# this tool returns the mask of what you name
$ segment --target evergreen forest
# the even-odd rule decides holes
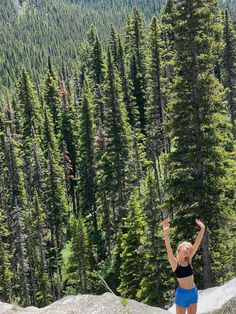
[[[109,288],[117,295],[164,308],[171,304],[176,281],[168,263],[162,229],[162,221],[167,218],[171,224],[170,234],[173,251],[182,240],[194,241],[199,231],[194,219],[200,218],[207,228],[204,239],[193,261],[195,281],[198,288],[203,289],[219,285],[236,276],[236,209],[235,205],[236,187],[236,31],[234,25],[235,1],[198,0],[137,1],[32,0],[3,0],[0,5],[0,175],[0,301],[43,307],[67,295],[84,294],[103,294]]]
[[[76,60],[83,57],[81,49],[85,43],[87,34],[92,23],[96,28],[107,47],[107,36],[111,24],[115,26],[118,31],[122,30],[125,24],[125,20],[135,6],[139,8],[144,16],[144,27],[148,28],[148,21],[155,15],[158,17],[165,4],[165,0],[54,0],[1,0],[0,3],[0,75],[0,93],[9,94],[8,88],[14,84],[22,71],[23,65],[27,68],[33,80],[38,83],[43,77],[47,64],[47,58],[49,55],[59,70],[63,63],[68,66],[70,70],[76,66]],[[222,9],[228,8],[231,13],[233,20],[235,15],[235,0],[218,0]]]

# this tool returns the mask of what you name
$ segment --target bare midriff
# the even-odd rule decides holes
[[[194,278],[194,276],[193,275],[183,278],[177,278],[177,279],[179,283],[179,287],[185,289],[190,289],[194,287],[195,287]]]

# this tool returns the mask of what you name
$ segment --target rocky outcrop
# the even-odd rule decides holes
[[[0,304],[0,314],[42,314],[40,313],[47,314],[145,314],[171,314],[167,311],[159,308],[146,305],[133,300],[127,299],[125,303],[120,296],[118,297],[110,293],[106,293],[100,296],[91,295],[87,295],[69,296],[62,299],[53,303],[45,308],[39,309],[33,307],[21,308],[17,308],[16,306],[4,303]]]
[[[236,298],[234,298],[230,300],[225,304],[223,306],[221,309],[222,310],[217,310],[211,313],[214,314],[235,314],[236,312]]]

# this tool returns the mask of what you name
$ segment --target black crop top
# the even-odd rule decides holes
[[[190,264],[187,265],[189,266],[184,266],[178,265],[175,271],[175,274],[177,278],[183,278],[193,275],[193,270]]]

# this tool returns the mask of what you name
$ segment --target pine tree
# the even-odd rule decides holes
[[[136,7],[133,12],[133,16],[131,20],[130,27],[130,31],[131,33],[129,38],[130,42],[129,41],[130,49],[128,55],[130,59],[130,77],[133,86],[132,95],[134,97],[136,105],[139,111],[140,128],[143,134],[144,132],[145,134],[146,116],[145,110],[146,104],[146,82],[145,78],[146,74],[145,46],[144,44],[145,38],[143,28],[143,19],[141,13]]]
[[[120,36],[118,39],[117,55],[118,53],[117,62],[118,63],[116,63],[121,82],[121,87],[123,94],[124,100],[129,122],[132,127],[135,127],[138,122],[139,118],[138,117],[138,110],[136,106],[135,99],[132,95],[132,83],[129,77],[128,76],[127,66],[125,61],[125,57],[124,50],[121,40]]]
[[[7,205],[9,197],[9,193],[7,187],[7,176],[9,171],[6,159],[6,153],[5,132],[6,124],[4,112],[4,108],[1,108],[0,113],[0,170],[1,174],[0,183],[0,241],[0,278],[1,282],[0,286],[1,296],[1,300],[8,302],[11,300],[12,294],[11,279],[13,275],[11,271],[11,267],[10,265],[11,261],[11,257],[9,253],[9,229],[7,221],[7,213],[8,215]]]
[[[110,32],[110,38],[109,45],[112,57],[113,57],[114,64],[117,65],[118,65],[119,60],[118,57],[118,35],[113,25],[111,25]]]
[[[11,281],[13,274],[11,270],[11,257],[9,253],[9,243],[7,242],[9,234],[9,231],[7,227],[6,220],[6,216],[3,208],[1,203],[0,208],[0,240],[0,274],[1,284],[0,289],[1,293],[0,296],[2,301],[8,302],[11,300],[12,296],[12,292]]]
[[[179,237],[193,241],[195,231],[192,227],[195,218],[199,217],[206,223],[207,231],[201,245],[203,280],[204,288],[212,285],[217,275],[214,271],[215,260],[211,261],[211,250],[219,251],[227,240],[227,232],[225,232],[223,240],[221,227],[225,218],[229,215],[231,203],[228,194],[223,191],[232,189],[233,184],[230,175],[230,158],[229,154],[231,138],[228,130],[229,124],[226,113],[226,109],[222,87],[212,72],[215,63],[214,44],[215,28],[220,27],[215,21],[214,17],[218,10],[216,0],[202,1],[180,1],[177,6],[177,17],[175,29],[176,38],[177,64],[179,75],[176,81],[176,97],[173,104],[172,119],[172,140],[174,148],[170,155],[170,166],[171,176],[170,180],[172,192],[172,204],[175,208],[175,217],[176,231]]]
[[[46,162],[47,176],[46,185],[47,183],[47,192],[46,211],[50,232],[50,240],[48,244],[49,258],[50,279],[53,287],[53,298],[59,298],[62,292],[60,262],[60,252],[66,240],[68,229],[67,221],[70,215],[70,208],[68,204],[68,200],[66,196],[64,174],[61,164],[61,158],[59,153],[58,142],[54,132],[52,120],[50,113],[44,107],[44,119],[45,123],[44,128],[44,149]]]
[[[48,168],[49,174],[47,185],[48,189],[48,197],[50,194],[49,207],[52,211],[51,214],[52,214],[55,225],[54,225],[57,236],[57,241],[62,244],[63,240],[63,225],[65,225],[65,219],[69,212],[67,198],[66,199],[63,171],[61,165],[61,155],[60,157],[58,142],[53,129],[53,125],[51,116],[45,107],[44,112],[45,121],[44,138],[44,142],[45,148],[44,150]]]
[[[224,24],[224,38],[225,46],[223,56],[223,83],[224,87],[228,88],[227,98],[228,104],[228,110],[230,115],[234,138],[235,138],[236,134],[235,124],[236,108],[235,100],[236,96],[236,69],[235,71],[236,63],[236,47],[235,43],[236,37],[236,33],[233,25],[230,19],[228,11],[226,9],[225,13]]]
[[[51,299],[50,287],[48,285],[49,281],[48,274],[48,266],[45,255],[47,236],[49,229],[45,221],[47,208],[46,175],[47,172],[45,168],[46,163],[41,146],[41,143],[38,141],[33,129],[32,130],[31,164],[30,167],[32,179],[31,180],[33,188],[30,193],[32,193],[29,211],[25,214],[27,239],[27,248],[29,261],[30,283],[31,288],[30,291],[33,304],[37,304],[39,306],[46,306]]]
[[[122,235],[123,237],[122,231],[122,227],[118,230],[116,242],[112,251],[110,260],[106,260],[107,264],[105,264],[106,266],[104,277],[105,281],[114,293],[118,292],[117,288],[120,286],[121,282],[120,277],[120,273],[122,262],[121,256],[122,250],[121,244],[122,242]]]
[[[91,46],[92,46],[95,40],[96,36],[96,31],[94,25],[92,25],[89,30],[87,36],[88,40],[88,44]]]
[[[152,155],[157,156],[162,152],[166,152],[167,150],[165,141],[164,118],[164,111],[162,97],[161,86],[160,51],[160,31],[159,26],[157,22],[157,18],[155,16],[152,20],[150,28],[151,28],[149,43],[150,55],[148,59],[149,69],[147,76],[148,83],[147,112],[147,124],[146,131],[149,141],[148,149],[150,152],[151,159],[153,159]]]
[[[79,111],[79,119],[80,123],[79,128],[79,152],[78,150],[79,158],[79,181],[80,213],[84,220],[85,221],[91,250],[95,258],[93,267],[97,267],[96,263],[104,257],[104,249],[101,237],[101,231],[98,230],[98,221],[97,204],[96,193],[97,189],[96,182],[96,167],[95,144],[95,134],[94,109],[93,101],[87,81],[85,81],[84,90],[82,95],[81,104]]]
[[[133,147],[131,155],[132,155],[131,159],[132,159],[131,167],[133,175],[129,177],[132,184],[138,185],[141,180],[143,176],[143,171],[145,167],[146,161],[145,147],[144,141],[144,137],[140,129],[140,124],[138,110],[135,102],[135,98],[132,95],[133,87],[127,70],[127,66],[125,60],[123,45],[119,36],[118,41],[117,53],[118,55],[117,60],[117,64],[116,64],[121,83],[121,88],[126,109],[128,121],[130,125],[131,129],[131,135]]]
[[[40,111],[40,107],[33,84],[28,73],[23,69],[18,85],[18,90],[19,90],[18,94],[22,112],[23,116],[22,127],[22,135],[24,139],[25,143],[25,148],[28,148],[27,144],[31,136],[32,127],[34,129],[36,134],[41,134],[42,130],[42,114]]]
[[[29,206],[31,206],[33,195],[33,186],[40,184],[40,180],[37,183],[38,175],[37,163],[43,163],[42,159],[43,155],[41,149],[41,138],[43,122],[42,114],[39,102],[32,82],[27,72],[24,69],[18,84],[18,89],[19,105],[21,113],[20,126],[20,132],[19,136],[22,141],[22,153],[26,185],[27,193],[27,197]],[[38,153],[38,161],[34,157],[35,147],[37,147]]]
[[[91,95],[89,98],[88,92],[84,91],[81,102],[79,119],[80,123],[79,132],[79,171],[80,175],[79,184],[80,206],[81,215],[85,217],[88,215],[92,216],[93,227],[96,232],[97,229],[96,204],[95,191],[96,193],[95,180],[95,168],[94,145],[94,134],[95,128],[91,103]]]
[[[127,183],[129,173],[127,165],[129,161],[129,145],[130,131],[128,123],[126,119],[126,112],[121,93],[119,80],[113,64],[110,52],[108,50],[107,70],[104,88],[105,125],[105,146],[104,153],[98,167],[98,183],[100,208],[103,214],[103,224],[107,225],[102,227],[106,230],[108,251],[110,252],[109,247],[112,233],[117,231],[117,226],[122,217],[124,217],[128,194]],[[111,225],[114,225],[113,230],[111,230]]]
[[[50,76],[53,76],[51,77],[55,78],[55,75],[53,71],[51,60],[50,56],[48,56],[48,69]]]
[[[120,279],[120,284],[117,290],[123,297],[128,298],[135,298],[140,285],[141,280],[143,272],[144,263],[142,257],[141,237],[143,233],[144,225],[141,210],[140,204],[138,199],[137,194],[133,193],[130,197],[128,205],[128,213],[125,219],[124,228],[125,231],[123,232],[121,245],[122,251],[121,256]]]
[[[130,55],[132,50],[130,45],[131,39],[132,29],[131,31],[132,18],[130,14],[128,14],[125,20],[124,31],[125,29],[124,40],[124,49],[125,55]]]
[[[175,56],[176,54],[174,38],[175,39],[174,29],[175,23],[175,6],[176,4],[174,0],[167,0],[166,4],[162,12],[161,17],[161,37],[162,41],[160,43],[161,45],[159,53],[160,53],[161,67],[161,75],[160,79],[161,83],[161,94],[163,105],[162,105],[164,113],[165,123],[164,125],[165,129],[166,144],[166,148],[169,153],[170,149],[170,138],[169,140],[171,130],[170,123],[170,117],[171,103],[174,95],[174,80],[177,74],[177,70],[175,64]]]
[[[156,183],[155,175],[153,170],[149,170],[147,174],[146,179],[141,185],[142,195],[142,199],[140,202],[144,219],[144,232],[141,237],[141,243],[143,247],[143,256],[145,261],[143,274],[139,289],[136,296],[145,303],[155,306],[163,307],[169,300],[171,288],[172,288],[170,282],[165,279],[171,276],[171,271],[170,267],[166,267],[166,262],[164,242],[162,238],[162,232],[160,227],[160,223],[162,220],[162,201],[159,196],[159,192]]]
[[[94,91],[95,113],[94,111],[96,122],[97,130],[104,125],[104,106],[102,100],[103,94],[103,90],[102,85],[104,81],[105,71],[104,59],[102,46],[99,38],[98,35],[96,35],[91,48],[90,63],[88,67],[89,71],[88,70],[88,75],[91,80],[91,85],[92,83]]]
[[[10,218],[11,220],[11,229],[9,230],[11,233],[11,252],[13,260],[12,261],[12,271],[14,274],[12,281],[13,283],[12,288],[14,295],[19,296],[21,305],[31,305],[28,274],[29,272],[29,267],[27,255],[26,244],[25,219],[25,215],[27,207],[27,201],[21,162],[19,158],[19,151],[8,129],[8,136],[6,144],[6,149],[7,159],[9,166],[9,172],[11,192],[10,194],[11,214]]]
[[[99,39],[98,35],[96,35],[93,48],[92,57],[92,75],[95,85],[100,85],[103,81],[104,76],[103,69],[103,55],[101,43]]]
[[[38,306],[47,306],[52,299],[50,283],[48,264],[46,257],[46,242],[49,240],[47,236],[48,232],[46,221],[46,214],[40,203],[40,198],[36,190],[34,192],[33,205],[31,211],[28,211],[26,215],[26,231],[28,236],[27,239],[27,249],[29,258],[30,280],[30,286],[31,298],[34,304]]]
[[[78,164],[78,156],[77,152],[78,148],[78,130],[77,123],[78,115],[76,110],[72,102],[70,92],[66,87],[64,82],[62,80],[61,85],[62,104],[61,123],[61,134],[60,141],[61,149],[63,153],[65,162],[64,165],[67,183],[67,187],[69,196],[73,207],[73,211],[76,216],[79,211],[78,198],[76,190],[77,190]]]
[[[54,127],[54,131],[56,135],[59,135],[61,124],[61,101],[60,92],[57,80],[56,81],[55,75],[52,70],[51,64],[49,61],[48,68],[48,72],[47,77],[45,81],[45,93],[44,97],[45,103],[49,109],[51,113],[53,121]]]
[[[82,217],[80,215],[76,218],[73,218],[71,223],[72,225],[72,233],[73,235],[71,240],[68,244],[69,255],[67,259],[68,260],[64,259],[64,288],[69,291],[70,294],[86,293],[90,292],[92,288],[91,284],[91,275],[90,258],[91,252],[90,252],[88,236],[84,222]]]
[[[161,71],[160,48],[161,44],[160,37],[160,29],[155,16],[150,25],[151,30],[149,40],[149,51],[148,60],[147,87],[148,92],[147,97],[147,123],[146,127],[147,143],[147,155],[149,160],[151,160],[155,175],[156,181],[158,188],[160,202],[163,202],[164,198],[164,194],[162,182],[166,172],[161,162],[163,158],[162,155],[168,152],[169,146],[165,126],[165,108],[163,100],[161,81]]]
[[[22,77],[19,84],[19,99],[23,115],[22,124],[22,138],[23,140],[22,153],[24,157],[24,165],[27,193],[27,201],[29,211],[25,214],[24,219],[26,224],[25,231],[27,235],[26,246],[28,257],[29,274],[30,294],[31,302],[44,305],[48,304],[49,298],[48,294],[49,292],[49,288],[43,287],[44,291],[40,290],[42,286],[40,284],[46,281],[45,273],[46,261],[44,260],[44,266],[43,274],[37,271],[40,251],[46,238],[36,237],[38,225],[34,224],[31,224],[33,212],[35,213],[34,199],[36,190],[39,196],[38,201],[38,207],[43,207],[46,212],[47,194],[45,190],[46,182],[46,171],[45,166],[46,162],[42,150],[42,131],[43,127],[42,123],[43,119],[41,113],[41,109],[33,87],[33,85],[27,73],[23,71]],[[43,296],[43,301],[39,295],[41,292]],[[35,243],[40,239],[42,242]]]

